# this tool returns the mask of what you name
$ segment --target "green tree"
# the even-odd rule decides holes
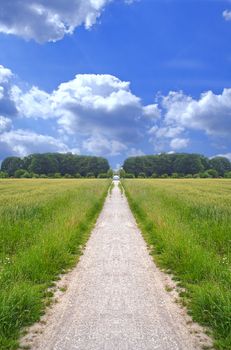
[[[218,174],[217,170],[213,169],[209,169],[208,171],[207,169],[207,173],[213,178],[218,178],[219,174]]]
[[[224,176],[224,173],[228,171],[231,171],[231,164],[229,160],[227,158],[223,157],[215,157],[210,160],[210,166],[211,168],[216,170],[217,171],[219,176]]]
[[[119,173],[120,178],[125,178],[126,174],[125,170],[122,168],[120,168]]]
[[[15,171],[23,168],[23,160],[21,158],[17,157],[8,157],[4,160],[3,161],[1,167],[1,171],[5,172],[10,176],[14,176]]]
[[[54,178],[61,178],[61,176],[62,178],[61,173],[57,172],[54,174]]]
[[[95,178],[95,176],[93,172],[89,172],[88,174],[87,172],[87,178]]]
[[[136,178],[135,177],[135,175],[130,173],[125,173],[125,178],[130,179]]]
[[[24,174],[26,171],[25,169],[17,169],[14,174],[14,177],[17,178],[21,178]]]
[[[140,172],[138,176],[138,178],[145,178],[146,176],[144,172]]]
[[[114,177],[113,176],[113,170],[110,168],[107,173],[107,177],[110,178]]]
[[[23,174],[22,173],[21,178],[32,178],[32,174],[30,173],[26,170],[25,170]]]
[[[209,171],[204,171],[206,172],[202,172],[199,174],[200,178],[210,178],[211,177],[209,173],[207,172]]]
[[[104,178],[102,179],[108,178],[108,174],[106,173],[100,173],[97,177],[97,178],[101,179]]]
[[[58,163],[56,159],[49,154],[34,154],[32,158],[31,157],[31,162],[29,166],[29,171],[32,172],[39,174],[47,174],[45,175],[52,174],[58,172]]]
[[[190,174],[195,174],[203,171],[204,169],[200,156],[201,155],[191,154],[181,154],[177,156],[174,162],[174,172],[185,175]]]
[[[227,171],[229,172],[225,172],[224,177],[227,178],[231,178],[231,171]]]
[[[8,177],[8,173],[3,171],[0,171],[0,178],[7,178]]]

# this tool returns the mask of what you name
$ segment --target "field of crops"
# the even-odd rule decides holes
[[[153,247],[153,255],[158,264],[173,273],[178,280],[180,285],[187,289],[183,296],[188,308],[194,319],[211,328],[215,339],[215,343],[218,349],[231,349],[231,180],[199,180],[195,179],[189,180],[125,180],[123,184],[132,210],[149,245]]]
[[[46,290],[58,276],[63,271],[74,264],[81,253],[81,248],[87,241],[90,231],[101,208],[109,186],[109,180],[64,180],[27,179],[23,180],[0,180],[0,187],[0,349],[17,349],[17,340],[21,328],[37,320],[43,311],[49,294]]]

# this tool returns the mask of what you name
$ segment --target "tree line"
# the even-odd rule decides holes
[[[179,177],[199,177],[206,178],[213,177],[211,178],[224,177],[231,177],[231,162],[226,157],[215,157],[211,159],[199,154],[173,153],[175,154],[166,154],[154,155],[131,157],[125,160],[121,172],[121,176],[130,178],[135,177],[150,177],[154,178],[163,177],[161,178],[170,177],[176,178]]]
[[[17,157],[8,157],[2,161],[1,168],[0,177],[14,177],[19,178],[23,177],[27,178],[32,177],[57,177],[55,178],[64,177],[106,177],[110,175],[109,164],[107,159],[100,157],[77,155],[70,153],[65,154],[55,153],[45,153],[43,154],[32,154],[23,158]]]

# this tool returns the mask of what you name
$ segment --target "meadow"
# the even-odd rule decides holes
[[[76,263],[89,236],[91,230],[101,209],[110,184],[110,180],[76,180],[72,179],[64,180],[32,179],[28,180],[24,179],[16,180],[0,180],[0,349],[16,349],[18,345],[18,338],[23,327],[29,325],[38,320],[43,313],[46,305],[50,300],[51,293],[47,291],[59,277],[65,271]]]
[[[131,208],[139,225],[144,237],[151,249],[151,253],[158,265],[173,274],[179,286],[183,287],[181,293],[182,299],[193,319],[206,326],[212,331],[216,348],[221,349],[231,349],[231,180],[213,179],[176,179],[156,180],[140,179],[136,180],[124,180],[123,185]]]

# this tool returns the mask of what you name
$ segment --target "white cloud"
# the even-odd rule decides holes
[[[109,140],[100,136],[95,135],[97,136],[92,136],[91,138],[87,139],[83,142],[83,149],[84,149],[89,152],[96,155],[107,155],[114,156],[119,155],[126,150],[127,150],[127,146],[116,140]]]
[[[6,155],[13,154],[20,156],[24,156],[31,153],[44,152],[59,152],[63,153],[71,151],[70,148],[59,140],[51,136],[38,134],[34,132],[22,130],[12,130],[1,134],[0,145],[0,151],[1,155],[6,153]]]
[[[0,32],[7,34],[13,34],[21,37],[27,40],[33,39],[40,43],[51,41],[56,41],[62,39],[67,34],[72,34],[77,27],[83,25],[88,29],[94,25],[104,9],[112,0],[70,0],[66,1],[60,0],[36,0],[32,1],[28,0],[1,0],[0,23]]]
[[[17,115],[17,108],[15,104],[15,102],[12,95],[12,89],[13,83],[12,81],[14,76],[10,69],[4,67],[4,66],[0,65],[0,115],[4,116],[5,117],[13,117]]]
[[[231,11],[227,10],[226,10],[224,11],[223,12],[223,16],[226,21],[231,21]]]
[[[129,82],[124,82],[113,76],[109,75],[77,75],[74,80],[62,84],[55,90],[51,96],[52,106],[58,119],[59,126],[67,132],[71,134],[80,133],[84,135],[95,134],[99,134],[105,136],[109,135],[113,138],[117,138],[120,142],[126,139],[133,139],[139,137],[139,121],[143,114],[142,106],[140,99],[131,92],[129,86]]]
[[[161,114],[160,110],[157,104],[150,104],[152,105],[144,106],[143,109],[143,114],[148,117],[155,119],[160,118]]]
[[[5,83],[9,81],[9,80],[13,75],[10,69],[3,67],[5,66],[0,65],[0,84],[3,83]]]
[[[177,136],[183,132],[184,130],[184,128],[179,126],[171,127],[170,126],[166,127],[160,127],[154,126],[147,132],[151,135],[154,136],[159,139],[164,138],[173,138]]]
[[[12,121],[10,119],[0,115],[0,134],[11,129],[12,125]]]
[[[161,97],[159,110],[161,109],[162,118],[158,121],[149,129],[150,141],[154,146],[155,150],[162,151],[170,148],[175,150],[187,147],[189,140],[187,136],[190,130],[198,130],[203,132],[209,136],[227,139],[231,133],[231,89],[227,88],[220,94],[215,94],[211,91],[208,91],[202,94],[198,99],[194,99],[180,91],[170,91],[168,95]]]
[[[166,125],[176,125],[179,127],[204,131],[207,135],[229,136],[231,132],[231,89],[224,89],[221,95],[217,95],[210,91],[203,93],[198,100],[186,95],[181,92],[171,92],[165,97],[163,97],[163,107],[166,109],[165,120]]]
[[[142,150],[134,148],[135,147],[133,147],[129,149],[127,153],[127,156],[129,157],[142,156],[146,154],[142,151]]]
[[[34,86],[28,92],[24,93],[19,87],[14,85],[11,90],[11,97],[17,107],[18,114],[23,117],[30,118],[38,119],[39,118],[46,119],[50,118],[54,116],[54,112],[51,105],[50,95],[44,91],[41,90]]]
[[[187,147],[189,143],[190,130],[199,130],[214,138],[227,140],[231,133],[231,89],[224,89],[221,94],[215,94],[211,91],[205,92],[197,100],[179,91],[170,92],[167,96],[159,97],[159,104],[152,104],[144,106],[140,98],[132,93],[129,82],[121,80],[114,76],[106,74],[99,75],[93,74],[78,74],[74,79],[61,84],[53,92],[48,93],[35,86],[24,92],[21,86],[16,85],[13,73],[7,68],[0,66],[0,130],[4,133],[9,133],[10,128],[16,129],[24,125],[36,125],[36,130],[44,130],[47,135],[46,127],[52,128],[52,135],[57,134],[60,147],[51,139],[49,144],[43,139],[47,148],[71,150],[66,146],[71,144],[78,153],[80,148],[90,153],[115,156],[121,154],[138,155],[143,153],[139,148],[139,143],[149,141],[157,152],[176,150]],[[16,131],[10,133],[12,139],[20,145],[18,152],[25,152],[30,149],[26,142],[22,144]],[[43,150],[40,140],[45,135],[39,135],[38,146]],[[33,123],[27,119],[34,119]],[[17,135],[14,140],[12,134]],[[10,147],[9,141],[6,146]]]
[[[223,154],[218,154],[210,158],[219,157],[224,157],[230,160],[231,162],[231,153],[227,153]]]
[[[177,138],[175,138],[171,140],[170,145],[173,150],[179,150],[187,147],[189,143],[189,139]]]
[[[3,117],[18,120],[22,124],[24,119],[46,120],[53,118],[53,131],[56,130],[65,142],[68,138],[79,144],[84,139],[83,147],[90,152],[96,151],[97,154],[112,155],[117,155],[131,147],[134,142],[138,142],[143,138],[146,131],[147,125],[151,124],[154,120],[159,118],[160,112],[156,104],[143,106],[140,98],[134,95],[131,91],[129,82],[123,81],[114,76],[105,74],[104,75],[88,74],[77,75],[74,79],[61,84],[53,92],[48,93],[34,86],[27,91],[23,91],[22,88],[15,84],[13,74],[2,66],[2,79],[5,83],[0,84],[0,113]]]

